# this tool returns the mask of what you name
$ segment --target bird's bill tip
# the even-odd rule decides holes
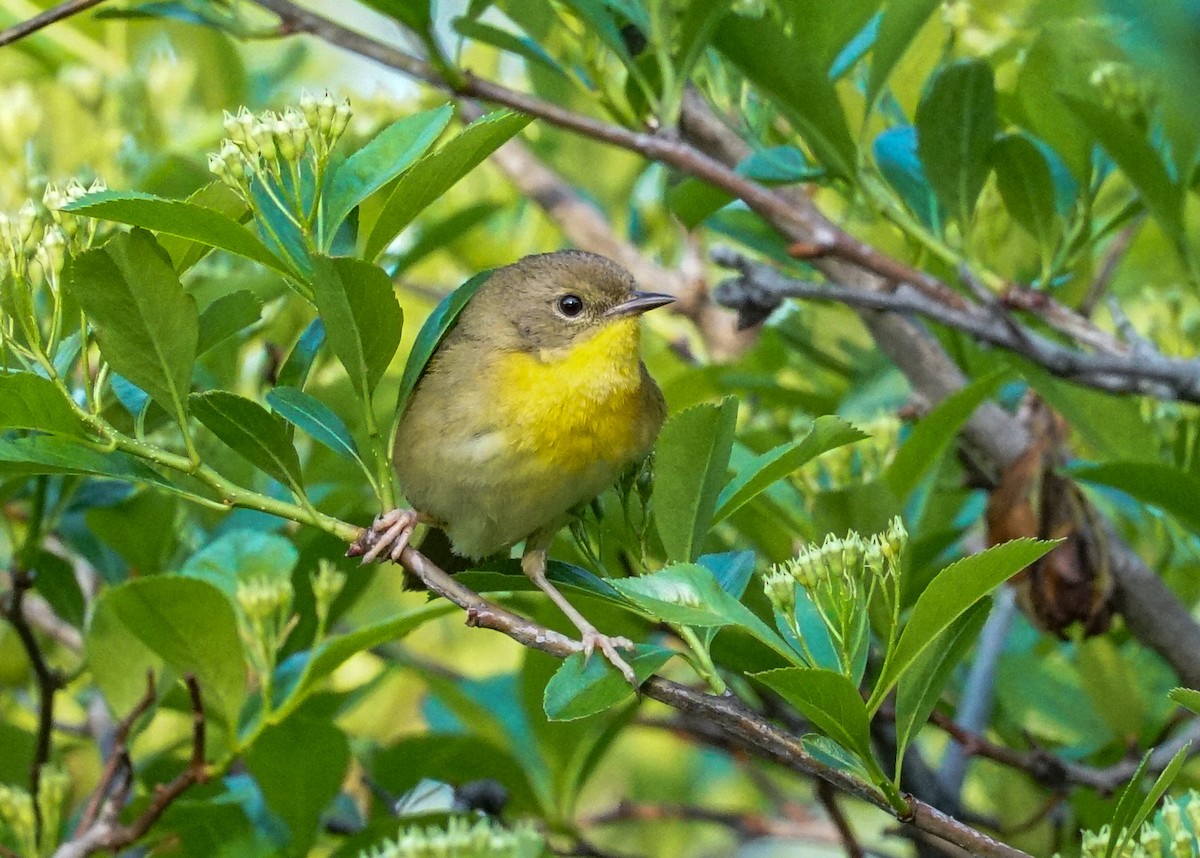
[[[628,299],[614,306],[604,313],[606,317],[617,318],[641,314],[653,309],[672,303],[676,300],[674,296],[662,293],[634,291]]]

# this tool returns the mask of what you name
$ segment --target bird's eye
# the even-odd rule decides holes
[[[564,316],[571,317],[577,316],[584,310],[584,304],[581,298],[573,294],[568,294],[559,298],[557,304],[559,310]]]

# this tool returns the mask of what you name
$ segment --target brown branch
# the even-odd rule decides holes
[[[153,671],[147,671],[147,691],[134,707],[117,725],[113,733],[113,746],[107,757],[99,783],[90,797],[76,829],[77,833],[87,831],[95,822],[103,802],[107,798],[120,763],[128,754],[128,738],[133,726],[153,704],[156,698],[156,690]]]
[[[757,757],[773,761],[793,771],[822,779],[841,791],[893,814],[885,798],[874,788],[812,757],[803,747],[800,740],[767,721],[731,695],[717,696],[701,692],[661,677],[652,677],[642,687],[643,694],[680,711],[706,720],[719,727],[739,746]],[[500,631],[523,645],[562,659],[582,649],[580,643],[487,601],[457,581],[411,546],[406,548],[401,558],[402,564],[419,577],[430,591],[448,599],[467,611],[469,625]],[[1017,858],[1025,854],[961,823],[919,800],[912,799],[910,819],[901,820],[923,831],[958,845],[983,858]]]
[[[119,823],[119,814],[132,788],[132,769],[122,736],[126,737],[134,722],[150,706],[154,699],[151,688],[118,728],[118,741],[110,756],[111,766],[106,765],[105,777],[110,781],[108,787],[102,782],[97,792],[103,787],[109,790],[109,796],[101,802],[99,813],[94,813],[94,821],[86,828],[81,824],[72,839],[62,844],[52,858],[83,858],[101,850],[116,852],[131,845],[143,837],[169,807],[192,785],[205,782],[208,776],[205,759],[206,737],[206,719],[200,687],[194,675],[188,674],[185,679],[191,703],[193,725],[190,759],[181,772],[171,782],[156,785],[149,803],[139,816],[126,826]],[[115,775],[109,775],[110,767]],[[89,801],[88,812],[93,804]]]
[[[838,803],[837,794],[827,782],[818,780],[816,784],[816,791],[818,799],[824,807],[839,834],[847,858],[865,858],[865,854],[848,819]]]
[[[54,716],[55,695],[66,682],[61,673],[50,666],[27,616],[24,601],[34,582],[34,574],[24,569],[13,569],[10,574],[10,588],[0,601],[0,612],[14,628],[30,662],[38,690],[38,719],[34,754],[30,765],[29,780],[35,824],[36,837],[40,840],[42,835],[43,815],[39,800],[41,773],[50,758]]]
[[[34,33],[52,24],[83,12],[99,4],[105,0],[69,0],[0,32],[0,47],[13,43]]]

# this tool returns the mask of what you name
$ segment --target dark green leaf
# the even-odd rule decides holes
[[[58,385],[46,378],[27,372],[0,375],[0,429],[27,429],[78,437],[85,437],[83,425],[72,409],[65,392]]]
[[[248,206],[238,193],[221,181],[213,181],[197,190],[186,199],[188,204],[216,212],[239,224],[244,224],[250,217]],[[157,237],[160,244],[168,253],[177,272],[182,274],[198,262],[214,248],[212,244],[170,234],[161,231]]]
[[[1196,504],[1196,498],[1200,496],[1200,478],[1160,462],[1141,462],[1117,461],[1092,465],[1076,465],[1071,468],[1071,474],[1079,479],[1108,486],[1123,492],[1142,502],[1159,508],[1178,519],[1181,524],[1195,533],[1200,533],[1200,508]]]
[[[248,229],[222,212],[189,202],[165,199],[134,191],[104,191],[90,194],[65,206],[66,210],[85,215],[141,227],[225,250],[252,260],[283,274],[290,274],[286,265],[276,256]]]
[[[346,735],[327,719],[297,715],[266,729],[243,754],[247,768],[257,782],[267,807],[286,825],[290,833],[287,855],[307,855],[316,835],[323,811],[339,791],[350,761],[350,750]]]
[[[501,145],[513,137],[531,121],[531,117],[507,111],[498,111],[485,116],[470,125],[438,150],[422,158],[394,187],[376,221],[365,244],[363,255],[366,259],[377,259],[397,235],[422,211],[477,166]]]
[[[987,178],[990,168],[989,156],[997,128],[993,72],[987,61],[971,59],[954,62],[942,68],[933,79],[918,105],[916,116],[918,151],[925,173],[938,198],[965,230],[970,222],[976,200]]]
[[[730,13],[717,26],[713,43],[744,75],[780,107],[804,138],[822,165],[840,178],[851,179],[856,175],[856,147],[835,89],[820,61],[799,42],[785,36],[779,24],[766,16],[756,19]]]
[[[870,740],[870,719],[867,708],[856,686],[842,674],[820,668],[784,668],[752,674],[754,678],[778,693],[818,729],[847,749],[856,754],[869,770],[874,771],[878,768],[872,755]]]
[[[301,467],[297,454],[281,422],[259,404],[227,391],[211,391],[204,394],[193,395],[191,402],[193,414],[207,428],[223,442],[258,468],[298,493],[302,484]]]
[[[888,655],[871,697],[870,707],[873,712],[895,685],[898,679],[921,656],[946,628],[992,590],[1051,550],[1058,542],[1027,539],[1017,539],[988,549],[960,560],[940,572],[918,598],[894,648]]]
[[[273,410],[289,422],[300,428],[339,456],[352,461],[361,461],[354,441],[346,425],[335,412],[318,399],[297,389],[288,387],[276,387],[266,395],[266,400]]]
[[[585,662],[583,653],[576,653],[566,659],[545,688],[544,709],[546,716],[552,720],[563,721],[587,717],[611,708],[631,698],[635,691],[622,675],[604,658],[598,655]],[[636,654],[626,657],[640,684],[657,670],[676,653],[671,650],[652,645],[638,645]]]
[[[412,393],[415,389],[428,362],[439,345],[471,298],[491,275],[492,271],[488,270],[475,275],[441,300],[426,319],[418,333],[408,357],[399,387],[396,413],[398,417],[402,414]]]
[[[126,662],[123,653],[152,652],[179,676],[190,673],[197,676],[206,710],[234,730],[245,690],[245,666],[233,608],[224,593],[205,581],[168,574],[136,579],[101,592],[94,613],[107,617],[99,629],[94,618],[88,631],[87,646],[88,660],[95,670],[97,662],[106,663],[105,676],[116,667],[133,676],[133,681],[144,690],[145,672],[137,670],[137,664]],[[129,651],[129,638],[136,642]],[[109,697],[111,706],[119,703]]]
[[[897,688],[895,714],[897,751],[896,758],[900,761],[905,750],[923,727],[955,669],[964,658],[977,639],[991,609],[991,598],[984,597],[944,630],[927,650],[914,661],[909,669],[900,675]]]
[[[718,404],[701,404],[673,416],[662,429],[655,447],[653,502],[656,525],[668,557],[673,560],[690,561],[698,557],[713,520],[714,511],[721,488],[725,481],[738,409],[735,398],[727,397]]]
[[[182,424],[186,423],[188,395],[197,348],[199,324],[195,299],[185,292],[168,259],[149,233],[139,229],[116,237],[102,247],[83,252],[68,267],[67,287],[82,307],[96,333],[102,355],[116,371],[140,388]]]
[[[403,316],[390,279],[379,267],[357,259],[319,257],[314,260],[315,276],[313,281],[315,301],[324,323],[329,344],[345,368],[361,398],[368,398],[382,377],[398,347],[402,332]]]
[[[732,0],[708,0],[708,2],[686,4],[679,22],[679,33],[676,43],[676,75],[679,80],[689,80],[692,71],[708,45],[717,26],[732,4]]]
[[[849,424],[831,415],[818,417],[809,433],[803,438],[780,445],[767,452],[755,457],[744,465],[720,494],[711,524],[718,523],[739,509],[778,480],[790,474],[809,461],[827,451],[869,437]]]
[[[449,122],[453,114],[452,105],[445,105],[400,119],[386,128],[341,164],[333,175],[331,188],[325,200],[325,225],[328,236],[332,237],[341,223],[354,207],[405,171],[432,146]]]
[[[1005,370],[997,370],[982,377],[943,400],[913,428],[885,474],[886,481],[897,498],[906,499],[926,475],[936,467],[945,451],[954,440],[958,432],[982,402],[992,395],[1009,373]]]
[[[897,64],[914,41],[917,34],[934,10],[941,6],[941,0],[891,0],[884,9],[872,53],[872,59],[867,89],[867,102],[873,105],[879,93]]]
[[[197,350],[197,354],[201,354],[260,320],[263,305],[254,294],[246,290],[240,290],[219,297],[200,314]]]
[[[1188,709],[1194,713],[1200,715],[1200,691],[1192,689],[1179,687],[1172,690],[1169,694],[1170,699],[1176,703]]]
[[[1054,182],[1049,164],[1038,145],[1023,134],[1007,134],[998,139],[993,146],[992,157],[999,192],[1011,217],[1037,240],[1044,251],[1049,252],[1053,247],[1058,231]]]

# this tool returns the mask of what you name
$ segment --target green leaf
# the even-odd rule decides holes
[[[1169,698],[1174,702],[1188,709],[1194,713],[1200,714],[1200,691],[1182,687],[1178,687],[1169,692]]]
[[[923,654],[945,629],[992,590],[1051,550],[1059,542],[1028,539],[1017,539],[988,549],[960,560],[940,572],[919,596],[894,648],[885,658],[885,663],[872,694],[869,706],[873,712],[895,685],[898,679]]]
[[[318,399],[297,389],[288,387],[276,387],[266,395],[266,400],[273,410],[289,422],[303,430],[316,440],[341,457],[362,463],[355,443],[346,425],[335,412]]]
[[[189,202],[170,200],[135,191],[103,191],[87,195],[65,206],[67,211],[152,230],[228,251],[256,262],[285,275],[292,274],[287,266],[276,256],[248,229],[222,212]]]
[[[302,477],[299,459],[282,423],[257,403],[226,391],[211,391],[207,393],[193,395],[191,401],[193,413],[198,420],[224,443],[256,467],[290,488],[297,494],[301,493]]]
[[[350,750],[346,735],[328,719],[296,715],[266,729],[243,754],[246,767],[256,780],[267,808],[286,825],[290,833],[286,855],[306,855],[315,838],[323,811],[338,793],[350,762]]]
[[[1121,853],[1123,847],[1138,831],[1157,805],[1159,800],[1174,781],[1188,758],[1192,742],[1189,742],[1180,748],[1158,777],[1145,797],[1139,805],[1140,785],[1148,766],[1152,751],[1147,752],[1127,787],[1122,791],[1110,823],[1110,835],[1104,858]]]
[[[997,370],[980,378],[946,398],[915,425],[894,458],[885,475],[885,480],[897,498],[904,499],[916,488],[925,475],[936,467],[945,451],[954,440],[958,432],[984,400],[990,397],[1009,374],[1007,370]]]
[[[453,114],[453,106],[446,104],[436,108],[399,119],[379,133],[370,141],[338,166],[333,176],[330,189],[324,201],[326,233],[332,238],[341,223],[357,205],[412,166],[434,143],[446,127]]]
[[[752,459],[744,465],[720,494],[711,524],[718,523],[739,509],[778,480],[784,478],[809,461],[827,451],[869,437],[853,426],[833,416],[821,416],[815,421],[813,427],[805,437],[778,446]]]
[[[531,121],[531,117],[507,111],[497,111],[483,117],[470,125],[437,151],[423,157],[394,187],[376,221],[365,244],[363,255],[365,259],[377,259],[397,235],[422,211],[478,165],[501,145],[513,137]]]
[[[95,670],[97,662],[105,664],[102,676],[109,676],[114,668],[134,675],[134,681],[144,689],[145,673],[125,661],[122,653],[129,652],[129,637],[135,641],[131,652],[153,653],[178,675],[195,674],[207,711],[235,731],[245,689],[245,666],[234,609],[224,594],[208,582],[171,574],[162,574],[133,580],[102,591],[94,612],[107,618],[98,628],[95,616],[90,624],[87,640],[87,657]],[[110,705],[119,705],[110,698]]]
[[[262,313],[262,303],[254,294],[247,290],[240,290],[219,297],[200,314],[198,322],[199,328],[198,333],[197,354],[203,354],[213,347],[259,321]]]
[[[714,511],[726,473],[733,440],[738,408],[736,398],[727,397],[718,404],[702,404],[686,410],[669,419],[660,434],[655,447],[653,498],[654,518],[668,556],[671,560],[690,561],[698,556],[713,521]]]
[[[842,674],[821,668],[792,667],[756,673],[750,675],[776,692],[823,733],[858,756],[873,774],[878,768],[873,757],[870,742],[870,715],[857,687]]]
[[[929,648],[925,650],[899,678],[895,706],[896,740],[897,744],[896,759],[901,761],[905,750],[924,726],[955,669],[966,656],[980,634],[991,608],[991,599],[985,596],[942,632]]]
[[[928,179],[940,201],[965,230],[970,222],[975,203],[986,181],[990,168],[989,156],[997,128],[993,72],[987,61],[971,59],[950,63],[939,71],[920,100],[916,114],[918,153]]]
[[[723,589],[711,570],[696,564],[682,563],[669,566],[655,573],[634,578],[615,579],[608,582],[641,611],[651,618],[670,623],[707,628],[735,625],[744,629],[750,634],[788,659],[795,660],[795,654],[782,638],[739,601]]]
[[[1145,204],[1167,234],[1177,244],[1182,242],[1184,229],[1183,216],[1184,189],[1172,181],[1163,157],[1150,140],[1146,130],[1117,112],[1087,99],[1064,94],[1063,100],[1071,112],[1096,139],[1137,190]]]
[[[329,344],[345,368],[360,397],[368,399],[382,377],[398,347],[402,333],[403,315],[390,280],[384,271],[375,265],[352,258],[317,257],[313,259],[315,274],[313,281],[315,301],[324,323]]]
[[[240,224],[244,224],[251,216],[248,206],[239,194],[222,181],[218,180],[203,186],[186,198],[188,204],[215,211]],[[157,237],[160,244],[169,254],[176,271],[181,274],[191,268],[213,249],[212,244],[169,234],[160,231]]]
[[[468,302],[493,272],[488,270],[475,275],[442,299],[426,319],[418,333],[408,357],[399,387],[396,413],[398,418],[403,412],[412,393],[415,389],[429,360]]]
[[[84,427],[72,409],[64,390],[48,379],[32,373],[20,372],[9,374],[0,374],[0,429],[27,429],[77,437],[85,437]]]
[[[879,93],[897,64],[914,41],[918,33],[931,14],[941,5],[941,0],[891,0],[884,9],[872,53],[872,58],[866,94],[868,103],[873,105]]]
[[[835,89],[820,61],[798,41],[785,35],[778,22],[767,16],[755,19],[731,13],[719,23],[713,43],[745,76],[780,108],[804,138],[822,165],[839,177],[851,181],[856,174],[856,147]]]
[[[1200,508],[1196,504],[1196,498],[1200,496],[1200,478],[1171,466],[1157,462],[1118,461],[1092,465],[1075,465],[1069,468],[1071,475],[1077,479],[1108,486],[1123,492],[1139,501],[1159,508],[1176,518],[1182,525],[1195,533],[1200,533]]]
[[[678,80],[687,80],[709,44],[719,22],[728,11],[732,4],[732,0],[708,0],[708,2],[686,4],[679,21],[679,32],[676,41],[676,55],[675,72]]]
[[[635,691],[619,672],[600,655],[585,661],[583,653],[575,653],[566,659],[546,686],[543,705],[546,716],[551,720],[566,721],[587,717],[619,705],[633,696]],[[652,645],[638,645],[636,653],[626,657],[639,683],[643,682],[676,653],[671,650]]]
[[[996,174],[997,186],[1006,207],[1013,220],[1035,238],[1045,253],[1051,251],[1059,231],[1056,213],[1054,181],[1048,161],[1039,146],[1024,134],[1005,134],[994,143],[991,156]]]
[[[278,373],[277,384],[302,389],[320,350],[325,341],[325,324],[319,316],[311,322],[300,335],[294,347]]]
[[[1139,670],[1107,636],[1096,636],[1077,642],[1075,649],[1075,661],[1082,685],[1096,712],[1103,720],[1118,740],[1127,740],[1140,734],[1147,715],[1145,702],[1139,689]]]
[[[173,484],[138,459],[121,452],[102,452],[64,437],[54,436],[34,436],[21,438],[0,438],[0,474],[76,474],[117,479],[128,482],[141,483],[173,488]]]
[[[293,693],[303,695],[356,654],[388,642],[400,639],[426,622],[444,616],[457,610],[457,606],[445,601],[437,601],[391,617],[358,628],[351,632],[326,639],[310,655],[310,661],[301,683]]]
[[[188,396],[197,349],[199,325],[196,303],[184,290],[168,259],[149,233],[137,228],[108,241],[103,247],[84,252],[69,263],[66,284],[96,331],[100,351],[113,370],[140,387],[182,425],[186,425]]]

